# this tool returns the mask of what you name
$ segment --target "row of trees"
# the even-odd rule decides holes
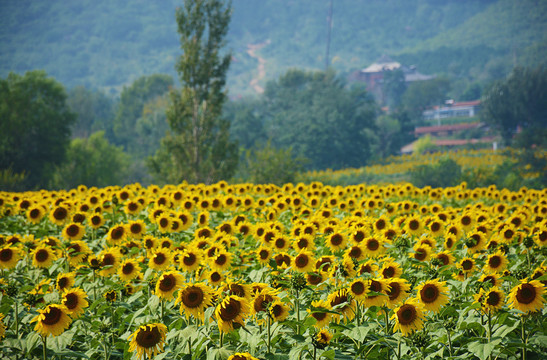
[[[230,7],[217,0],[186,1],[176,14],[183,55],[177,61],[176,68],[180,76],[180,89],[175,88],[173,79],[165,75],[143,76],[123,90],[117,102],[101,93],[77,87],[67,93],[63,86],[42,71],[32,71],[23,75],[11,74],[0,82],[0,186],[7,189],[68,188],[81,184],[101,186],[134,182],[178,183],[182,181],[210,183],[231,178],[261,182],[287,183],[301,169],[336,169],[365,166],[370,160],[378,160],[396,153],[401,146],[411,140],[414,127],[425,107],[443,101],[449,88],[448,80],[441,78],[406,86],[399,72],[389,73],[384,84],[385,99],[392,110],[389,115],[381,114],[374,100],[360,84],[347,84],[333,72],[290,70],[278,79],[267,83],[264,94],[256,98],[228,102],[224,88],[232,54],[222,51],[230,18]],[[535,145],[545,146],[547,73],[544,68],[532,69],[516,69],[511,77],[493,85],[484,98],[485,119],[498,126],[508,143],[518,127],[536,135]]]

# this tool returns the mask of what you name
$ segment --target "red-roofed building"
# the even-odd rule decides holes
[[[463,117],[473,117],[477,115],[480,109],[480,100],[461,102],[455,102],[452,100],[447,102],[444,106],[436,106],[423,112],[423,116],[425,120],[439,120],[444,118]]]
[[[479,128],[484,127],[484,124],[479,122],[475,122],[471,123],[463,123],[443,125],[430,126],[416,127],[414,132],[416,136],[420,137],[425,135],[440,136],[448,136],[458,132],[471,129],[475,129]]]

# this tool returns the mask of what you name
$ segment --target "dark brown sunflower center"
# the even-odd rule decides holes
[[[273,302],[273,298],[270,294],[267,294],[263,295],[258,295],[253,304],[254,310],[257,312],[265,311],[270,303]]]
[[[491,257],[490,258],[488,261],[489,266],[494,269],[498,268],[502,263],[502,260],[500,256],[496,255],[495,255]]]
[[[390,278],[394,276],[395,274],[395,270],[393,266],[388,266],[390,267],[385,268],[382,273],[385,279],[386,278]]]
[[[241,306],[240,302],[235,299],[231,298],[230,297],[228,304],[221,306],[220,311],[220,316],[223,321],[231,321],[237,318],[241,313]]]
[[[404,325],[409,325],[413,323],[416,319],[417,317],[417,313],[416,309],[413,305],[409,304],[404,304],[406,305],[401,306],[397,312],[397,316],[398,318],[399,324]]]
[[[85,219],[85,215],[83,214],[78,213],[73,216],[72,220],[77,223],[83,223],[83,222]],[[84,212],[88,210],[83,210]]]
[[[115,263],[115,257],[111,254],[105,254],[102,262],[103,266],[107,266],[112,265]]]
[[[159,289],[164,292],[168,292],[172,290],[173,290],[176,285],[176,281],[175,277],[171,274],[167,275],[164,275],[159,284]]]
[[[215,259],[215,264],[222,266],[223,265],[227,263],[227,256],[224,254],[219,254]]]
[[[121,227],[117,227],[112,230],[111,236],[113,240],[118,240],[122,238],[124,234],[124,228],[120,226]]]
[[[499,294],[497,292],[493,291],[489,293],[486,299],[486,303],[491,306],[496,306],[500,304],[501,298]]]
[[[130,262],[127,263],[123,265],[122,270],[123,274],[128,275],[132,274],[134,270],[134,265]]]
[[[353,240],[359,243],[363,241],[365,237],[365,233],[361,231],[357,231],[353,236]]]
[[[466,271],[471,270],[473,266],[473,262],[470,260],[464,260],[462,263],[462,269]]]
[[[59,207],[54,210],[53,215],[54,219],[59,220],[59,221],[62,220],[66,219],[68,215],[68,210],[62,207]]]
[[[422,301],[426,303],[430,303],[435,301],[438,298],[439,294],[439,290],[435,285],[431,284],[427,284],[421,289],[420,294]]]
[[[308,282],[312,285],[316,285],[322,282],[322,280],[323,280],[321,275],[314,273],[310,274],[309,273],[307,280],[308,278]]]
[[[390,287],[387,293],[389,297],[389,300],[395,300],[399,296],[401,292],[401,288],[398,282],[393,282],[389,284],[390,286]]]
[[[347,295],[337,294],[331,301],[330,303],[331,307],[334,307],[338,305],[347,303],[348,302],[348,298]]]
[[[357,258],[361,257],[362,253],[361,249],[359,247],[355,246],[350,249],[349,256],[353,258]]]
[[[324,320],[327,316],[327,313],[325,312],[315,312],[311,314],[312,316],[313,317],[318,321]]]
[[[78,235],[79,234],[79,230],[80,228],[76,224],[72,224],[68,226],[66,232],[69,237],[74,237]]]
[[[524,284],[520,286],[521,287],[517,290],[516,297],[517,301],[522,304],[529,304],[533,302],[536,298],[537,292],[536,294],[536,289],[533,285],[529,284]]]
[[[445,254],[439,254],[437,257],[437,259],[439,259],[443,265],[448,265],[450,261],[449,262],[449,257]]]
[[[415,230],[419,229],[420,225],[420,223],[416,220],[411,220],[409,223],[409,229],[414,230]]]
[[[376,222],[376,229],[379,230],[383,230],[385,228],[386,224],[384,220],[382,219],[381,219]]]
[[[371,280],[370,284],[369,285],[369,290],[372,292],[380,293],[382,291],[382,287],[381,283],[375,280]],[[379,295],[369,295],[369,298],[373,298],[375,297]]]
[[[195,308],[200,306],[203,302],[204,298],[204,294],[201,288],[194,286],[190,286],[184,290],[181,296],[183,304],[187,307],[190,308]]]
[[[471,222],[471,218],[468,216],[464,216],[463,218],[462,216],[461,223],[465,226],[466,226],[470,224]]]
[[[160,265],[166,262],[167,258],[164,253],[157,253],[154,257],[154,262],[155,264]]]
[[[269,255],[269,251],[262,249],[259,253],[260,258],[263,260],[264,260],[268,259]]]
[[[13,257],[14,253],[12,249],[7,248],[5,249],[0,250],[0,261],[3,262],[9,262]]]
[[[183,263],[187,266],[191,266],[195,264],[197,259],[196,255],[192,253],[188,253],[184,256],[183,261]]]
[[[339,234],[334,234],[331,238],[331,244],[335,246],[341,245],[343,241],[343,237]]]
[[[77,307],[79,302],[79,299],[77,295],[73,293],[69,293],[65,295],[64,300],[64,304],[67,308],[71,310]]]
[[[39,217],[41,213],[39,209],[32,209],[29,214],[32,219],[35,219]]]
[[[49,258],[49,253],[48,251],[44,249],[41,249],[37,251],[35,255],[35,258],[37,262],[44,262],[48,260]]]
[[[63,289],[67,287],[69,282],[68,278],[66,277],[62,277],[58,279],[57,284],[60,289]]]
[[[136,341],[139,346],[145,348],[151,348],[155,346],[162,341],[162,336],[157,327],[152,326],[150,327],[148,326],[144,329],[140,329],[136,337]]]
[[[161,218],[159,222],[160,227],[163,228],[167,228],[169,224],[169,220],[166,218]]]
[[[278,249],[282,249],[284,248],[286,243],[285,239],[281,238],[279,238],[275,241],[275,245]]]
[[[273,306],[272,305],[271,312],[274,317],[278,317],[282,315],[283,313],[283,309],[281,305],[277,304]]]
[[[357,295],[362,295],[365,291],[366,289],[364,284],[360,281],[356,282],[354,282],[351,286],[351,292]]]
[[[299,254],[295,259],[295,265],[299,268],[303,268],[307,266],[309,262],[309,260],[308,256],[304,254]]]
[[[48,325],[54,325],[58,323],[61,319],[63,313],[62,310],[56,307],[49,307],[48,310],[44,314],[45,317],[42,321],[43,324]]]
[[[380,245],[378,240],[374,239],[370,239],[367,243],[367,249],[374,251],[378,249]]]
[[[217,272],[213,272],[210,276],[211,281],[213,282],[217,282],[221,280],[222,278],[221,274]]]
[[[425,259],[427,257],[427,253],[424,249],[420,248],[418,248],[415,253],[414,256],[416,259],[421,261]]]
[[[101,222],[101,217],[99,216],[92,216],[90,220],[92,224],[96,226],[100,224]]]
[[[440,224],[437,222],[433,222],[432,224],[431,222],[430,228],[432,232],[436,232],[440,230]]]
[[[141,224],[136,223],[138,224],[133,224],[130,226],[130,230],[133,234],[137,234],[141,233],[142,229],[142,228]]]
[[[138,210],[139,206],[137,203],[133,202],[132,202],[130,203],[129,203],[127,207],[130,212],[134,212]]]

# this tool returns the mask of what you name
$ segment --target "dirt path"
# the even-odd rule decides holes
[[[265,66],[266,60],[255,53],[259,50],[270,43],[270,39],[266,41],[258,44],[247,44],[247,54],[253,58],[256,58],[258,62],[258,75],[251,80],[249,84],[258,94],[262,94],[264,92],[264,88],[259,85],[259,81],[265,77]]]

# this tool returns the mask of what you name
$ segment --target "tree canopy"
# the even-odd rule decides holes
[[[70,129],[76,117],[70,110],[66,103],[67,95],[62,84],[51,78],[43,71],[28,71],[22,76],[11,72],[6,79],[0,79],[0,145],[0,170],[9,169],[15,173],[24,173],[27,188],[46,187],[54,167],[65,159],[65,152],[70,140]]]

